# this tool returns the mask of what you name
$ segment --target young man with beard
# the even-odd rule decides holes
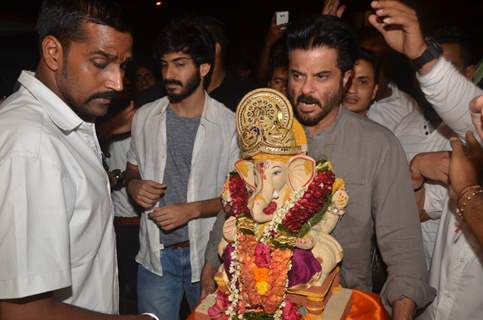
[[[214,45],[207,31],[188,21],[170,23],[161,33],[157,41],[156,53],[160,62],[163,81],[167,96],[145,105],[135,114],[131,132],[131,146],[128,156],[126,187],[128,193],[135,202],[145,210],[141,217],[140,234],[140,250],[136,258],[139,263],[138,276],[138,306],[140,311],[152,312],[165,319],[178,319],[180,304],[184,294],[192,310],[198,301],[200,292],[199,280],[207,241],[217,212],[221,210],[219,195],[222,191],[225,178],[239,156],[235,128],[234,113],[212,98],[205,92],[214,58]]]
[[[150,319],[150,316],[114,316],[118,311],[118,288],[115,241],[109,181],[102,165],[102,157],[94,126],[94,119],[105,114],[112,100],[123,88],[124,67],[131,56],[132,36],[123,20],[120,7],[110,2],[83,0],[45,0],[42,5],[37,24],[39,34],[41,55],[35,74],[24,70],[19,78],[20,88],[0,106],[0,247],[0,319]]]
[[[388,278],[381,292],[382,302],[394,319],[409,319],[413,317],[415,310],[428,304],[434,296],[434,290],[427,283],[427,272],[424,259],[420,226],[413,191],[410,184],[408,166],[402,149],[397,140],[388,130],[341,107],[344,88],[349,80],[357,51],[357,46],[351,29],[338,18],[331,16],[307,18],[301,23],[292,25],[287,31],[287,44],[289,56],[289,70],[288,93],[298,120],[305,126],[308,139],[308,154],[315,159],[327,158],[333,163],[335,174],[345,180],[350,199],[346,213],[332,234],[339,242],[344,250],[344,258],[342,264],[342,284],[346,287],[370,291],[372,286],[370,259],[371,239],[375,233],[379,248],[388,271]],[[217,262],[207,250],[207,264],[204,269],[203,285],[209,284],[206,278]],[[218,221],[211,235],[210,243],[217,243],[221,236]]]

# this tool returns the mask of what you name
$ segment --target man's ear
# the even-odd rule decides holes
[[[352,70],[348,70],[344,72],[343,79],[343,83],[344,93],[349,88],[351,76],[352,74]]]
[[[41,50],[42,58],[44,61],[46,66],[53,71],[57,71],[63,64],[64,54],[64,49],[62,45],[56,37],[50,35],[45,37],[42,41],[41,46]]]
[[[378,85],[376,84],[374,87],[371,97],[371,101],[375,100],[375,98],[377,94],[378,89]]]
[[[204,63],[200,65],[200,75],[201,77],[205,77],[209,72],[211,68],[211,65],[207,63]]]

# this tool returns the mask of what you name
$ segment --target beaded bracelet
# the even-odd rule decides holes
[[[464,211],[469,202],[476,196],[483,193],[483,188],[479,185],[475,185],[471,186],[468,186],[463,189],[459,194],[457,198],[457,208],[456,212],[459,217],[461,218],[463,217]]]

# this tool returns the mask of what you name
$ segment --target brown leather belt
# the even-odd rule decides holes
[[[140,218],[138,217],[114,217],[114,224],[119,225],[139,225],[140,221]]]
[[[179,248],[186,248],[190,247],[190,243],[189,240],[184,241],[166,246],[166,248],[178,249]]]

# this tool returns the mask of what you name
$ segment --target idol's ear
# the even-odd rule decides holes
[[[292,157],[289,161],[288,166],[288,181],[290,186],[292,190],[296,191],[312,182],[314,176],[315,170],[315,161],[311,158],[307,156],[303,155],[297,155]]]
[[[250,188],[254,190],[256,188],[255,185],[254,164],[252,161],[242,160],[240,160],[235,163],[235,168],[237,172],[240,176]]]

